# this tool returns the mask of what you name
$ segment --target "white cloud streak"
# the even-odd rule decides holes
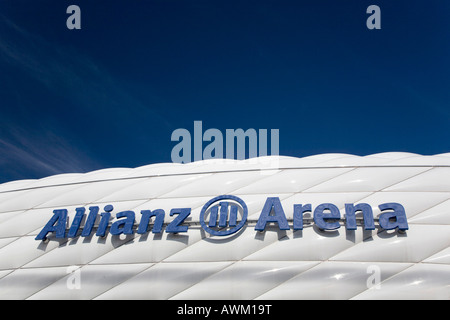
[[[79,110],[89,115],[91,122],[100,122],[104,120],[106,115],[122,126],[126,127],[131,125],[138,119],[150,118],[159,125],[171,126],[168,122],[153,110],[125,91],[100,67],[91,58],[81,54],[72,48],[58,46],[35,34],[28,32],[0,13],[0,61],[19,70],[45,86],[51,96],[62,98],[69,102]],[[20,122],[11,115],[3,114],[0,107],[0,163],[3,171],[12,168],[19,172],[21,167],[33,172],[38,176],[69,172],[82,172],[100,167],[97,161],[81,151],[57,128],[47,128],[48,119],[34,119],[33,125],[36,129],[24,128]],[[28,98],[21,96],[21,88],[13,88],[21,100]],[[155,103],[164,103],[155,97]]]

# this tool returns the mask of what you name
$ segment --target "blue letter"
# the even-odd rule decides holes
[[[293,229],[296,230],[302,230],[303,228],[303,213],[306,212],[310,212],[312,211],[311,206],[311,204],[307,204],[303,206],[302,204],[296,204],[294,205],[293,222]]]
[[[373,212],[371,206],[365,203],[355,205],[351,204],[345,204],[346,216],[346,225],[348,230],[355,230],[357,229],[355,212],[362,211],[364,222],[364,230],[374,230],[375,228],[373,216]]]
[[[261,231],[265,229],[267,222],[277,222],[279,226],[280,230],[289,230],[289,226],[284,212],[279,197],[268,197],[262,211],[254,230]],[[273,207],[274,215],[270,215]]]
[[[166,231],[166,232],[171,233],[187,232],[188,228],[188,226],[180,226],[181,223],[190,215],[191,209],[189,208],[175,208],[177,209],[172,209],[170,213],[170,216],[174,216],[172,215],[177,214],[179,215],[167,226]]]
[[[100,215],[101,217],[98,228],[96,234],[96,236],[103,237],[106,235],[106,230],[108,226],[111,215],[110,212],[105,212]]]
[[[80,208],[76,208],[76,214],[73,221],[68,233],[68,237],[71,238],[75,237],[77,233],[80,226],[82,220],[84,216],[85,208],[81,207]]]
[[[332,230],[340,228],[340,225],[338,221],[332,222],[328,222],[325,220],[332,219],[340,219],[340,213],[338,208],[334,205],[330,203],[326,203],[318,206],[314,211],[314,221],[317,226],[321,229],[326,230]],[[324,214],[325,209],[326,210],[330,210],[330,213]]]
[[[111,205],[106,205],[103,209],[107,212],[102,213],[101,216],[98,228],[96,234],[96,236],[103,237],[105,236],[107,227],[108,227],[109,221],[111,216],[110,212],[113,210],[113,206]]]
[[[97,206],[93,206],[88,209],[90,209],[90,213],[89,214],[84,225],[81,235],[82,237],[86,237],[90,236],[93,227],[96,220],[99,209],[99,207]]]
[[[147,228],[149,223],[150,223],[150,218],[155,215],[155,219],[154,224],[152,229],[152,233],[160,233],[163,225],[165,213],[163,209],[158,209],[153,211],[147,210],[141,210],[142,217],[141,218],[139,226],[137,232],[139,234],[143,234],[147,232]]]
[[[65,209],[58,209],[53,211],[54,215],[52,217],[47,223],[45,226],[37,236],[34,240],[45,240],[48,233],[51,232],[55,232],[55,237],[58,238],[64,238],[65,234],[65,229],[67,218],[67,210]],[[55,227],[55,223],[57,223],[56,225]]]
[[[394,229],[398,227],[399,230],[408,230],[408,226],[407,219],[404,207],[397,203],[386,203],[378,206],[381,211],[388,210],[395,210],[391,212],[382,213],[379,218],[379,223],[381,228],[388,230]],[[392,218],[396,221],[391,221]]]
[[[116,218],[120,219],[118,218],[126,217],[126,219],[119,220],[115,222],[111,225],[110,232],[112,235],[129,234],[133,234],[133,230],[132,230],[134,223],[135,217],[135,213],[132,211],[123,211],[125,212],[121,212],[117,213]]]

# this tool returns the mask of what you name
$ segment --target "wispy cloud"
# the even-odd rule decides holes
[[[34,173],[38,175],[49,175],[67,172],[83,172],[98,165],[87,156],[82,150],[78,150],[64,139],[52,133],[51,131],[41,132],[35,135],[16,127],[8,129],[9,133],[8,138],[0,137],[0,154],[3,155],[0,161],[0,165],[6,165],[12,170]]]
[[[0,62],[17,70],[46,88],[48,96],[69,101],[71,106],[61,106],[61,108],[75,107],[80,112],[89,116],[89,121],[103,124],[106,115],[110,122],[126,127],[130,127],[137,122],[150,117],[159,126],[171,127],[167,120],[159,115],[152,106],[145,105],[127,91],[103,68],[90,57],[82,54],[73,48],[63,47],[52,42],[19,26],[8,18],[0,14]],[[11,170],[30,172],[38,176],[67,172],[82,172],[101,167],[102,160],[93,158],[71,141],[72,137],[58,127],[48,128],[48,124],[56,119],[58,110],[54,110],[46,115],[54,118],[53,120],[45,119],[45,113],[41,119],[33,119],[33,128],[25,127],[15,115],[6,113],[0,107],[0,171]],[[19,101],[30,103],[29,98],[22,96],[22,89],[18,86],[13,88]],[[164,103],[155,95],[154,103]]]
[[[109,73],[91,58],[71,47],[62,47],[24,29],[0,14],[0,29],[7,32],[0,32],[0,55],[10,64],[19,67],[48,88],[51,92],[65,95],[73,101],[80,108],[89,108],[89,112],[93,114],[101,114],[105,111],[121,114],[126,106],[127,114],[131,111],[137,114],[144,114],[153,116],[165,125],[170,126],[166,119],[160,116],[156,110],[151,106],[143,104],[135,97],[126,92]],[[155,94],[152,98],[155,103],[165,103]]]

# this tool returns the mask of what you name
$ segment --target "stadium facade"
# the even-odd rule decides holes
[[[246,160],[209,160],[183,164],[155,164],[132,169],[124,168],[106,169],[83,174],[62,174],[36,180],[22,180],[0,184],[0,299],[181,299],[185,300],[216,299],[450,299],[450,153],[428,156],[393,151],[361,157],[347,154],[326,154],[300,158],[272,156]]]

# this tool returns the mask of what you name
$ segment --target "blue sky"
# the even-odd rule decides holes
[[[360,0],[320,1],[150,0],[44,1],[0,0],[0,182],[43,177],[64,172],[82,172],[111,167],[135,167],[148,164],[171,161],[171,150],[177,144],[169,139],[176,128],[185,128],[192,132],[194,120],[202,120],[204,129],[280,129],[280,155],[300,157],[323,153],[347,153],[361,155],[392,151],[402,151],[429,155],[450,152],[450,21],[450,1],[368,1]],[[81,9],[81,30],[66,29],[66,7],[76,3]],[[381,10],[381,30],[366,29],[367,6],[377,4]]]

